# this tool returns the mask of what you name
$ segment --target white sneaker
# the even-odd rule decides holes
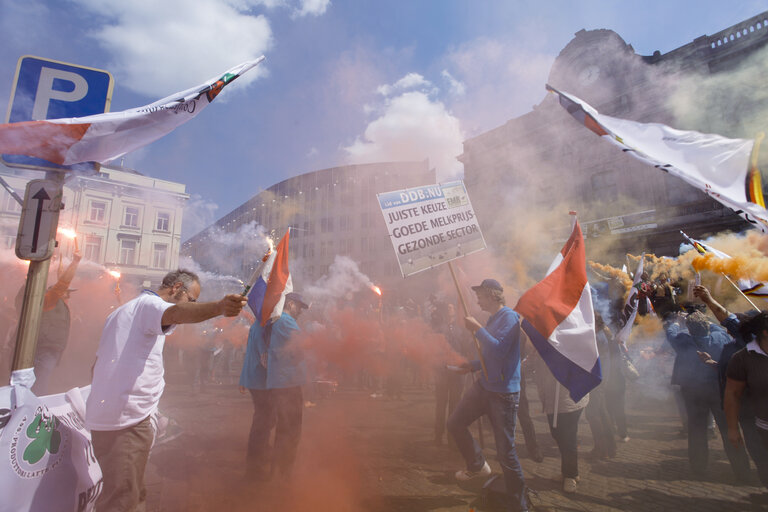
[[[577,480],[574,478],[564,478],[563,483],[563,492],[568,493],[575,493],[577,489]]]
[[[491,468],[486,461],[481,469],[477,471],[460,470],[455,473],[455,478],[460,481],[467,481],[479,477],[484,477],[490,475],[492,472]]]

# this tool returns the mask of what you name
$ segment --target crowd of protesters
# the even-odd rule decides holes
[[[488,477],[493,469],[468,427],[480,417],[489,422],[509,499],[509,511],[528,510],[525,479],[519,460],[518,444],[525,445],[524,455],[541,463],[543,439],[536,433],[531,417],[543,412],[554,444],[560,453],[563,493],[576,493],[580,482],[578,432],[588,424],[592,436],[591,459],[614,459],[624,443],[631,442],[625,396],[641,372],[652,371],[667,380],[678,402],[683,435],[687,438],[691,476],[702,477],[709,463],[709,440],[716,427],[736,481],[746,483],[753,479],[750,458],[761,483],[768,488],[768,312],[754,310],[732,312],[718,302],[706,286],[672,282],[663,272],[653,281],[645,273],[640,281],[637,307],[639,316],[654,317],[662,327],[655,339],[623,343],[617,335],[623,324],[626,290],[615,280],[596,274],[594,290],[596,340],[603,381],[581,400],[573,401],[521,330],[519,316],[507,305],[503,285],[491,277],[473,288],[475,296],[470,308],[490,315],[484,323],[474,318],[450,294],[406,295],[386,299],[350,300],[313,305],[299,293],[288,294],[282,318],[264,327],[243,308],[240,295],[222,299],[231,303],[225,317],[212,318],[225,310],[213,306],[197,316],[191,309],[175,321],[165,313],[191,307],[200,293],[200,282],[193,273],[170,274],[157,292],[147,292],[115,310],[115,315],[140,315],[135,305],[147,300],[156,306],[147,323],[152,338],[164,337],[175,323],[182,323],[177,333],[186,343],[166,345],[164,357],[170,375],[199,393],[212,385],[232,385],[239,379],[242,393],[250,393],[254,409],[245,465],[249,479],[289,478],[301,439],[302,409],[338,387],[363,389],[372,399],[403,400],[406,389],[434,390],[434,424],[430,426],[435,444],[462,454],[467,466],[454,473],[458,482]],[[109,421],[97,421],[100,387],[112,394],[108,368],[102,368],[110,350],[126,350],[118,336],[116,343],[107,323],[94,376],[94,391],[88,412],[98,459],[103,460],[108,474],[137,447],[118,438],[122,430],[141,431],[141,452],[145,457],[153,441],[148,415],[156,409],[162,385],[148,408],[109,410]],[[342,322],[344,315],[332,316],[331,309],[350,311],[351,317],[373,329],[359,333],[365,343],[349,366],[289,347],[304,333],[321,332],[324,323]],[[397,328],[410,322],[440,337],[444,344],[425,361],[414,355],[424,336],[402,339]],[[52,290],[59,294],[49,302],[64,311],[76,260]],[[135,485],[133,499],[143,500],[141,483],[144,460],[131,460]],[[105,483],[104,499],[118,500],[118,491]],[[66,337],[52,360],[54,366],[64,349]],[[672,370],[665,373],[663,360],[673,358]],[[40,359],[50,347],[43,342],[38,349]],[[542,409],[530,407],[529,402],[537,397]],[[51,365],[36,364],[48,373]],[[274,446],[268,446],[274,430]]]

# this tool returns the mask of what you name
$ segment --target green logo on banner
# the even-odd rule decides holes
[[[35,463],[42,459],[46,451],[55,454],[58,452],[61,442],[61,435],[58,430],[59,422],[55,416],[51,415],[50,416],[38,413],[28,427],[26,433],[28,438],[34,439],[25,449],[23,455],[23,459],[31,464]]]

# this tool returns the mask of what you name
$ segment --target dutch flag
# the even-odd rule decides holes
[[[521,325],[556,379],[568,389],[572,400],[578,401],[600,384],[602,377],[596,342],[594,313],[590,288],[587,280],[584,242],[579,223],[575,222],[571,236],[550,267],[545,278],[530,289],[522,296],[514,309],[524,318]]]
[[[276,250],[270,252],[263,260],[252,276],[247,295],[248,304],[261,325],[265,326],[271,319],[275,320],[281,316],[285,300],[285,296],[293,290],[288,264],[289,256],[289,229],[277,246]]]

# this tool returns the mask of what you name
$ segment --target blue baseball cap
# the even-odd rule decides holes
[[[300,307],[304,309],[308,309],[309,305],[305,301],[302,296],[302,295],[296,292],[291,292],[285,295],[286,300],[290,300],[296,302]]]
[[[490,279],[484,279],[479,286],[472,286],[473,291],[478,291],[481,289],[493,290],[503,292],[503,288],[497,280],[488,278]]]

